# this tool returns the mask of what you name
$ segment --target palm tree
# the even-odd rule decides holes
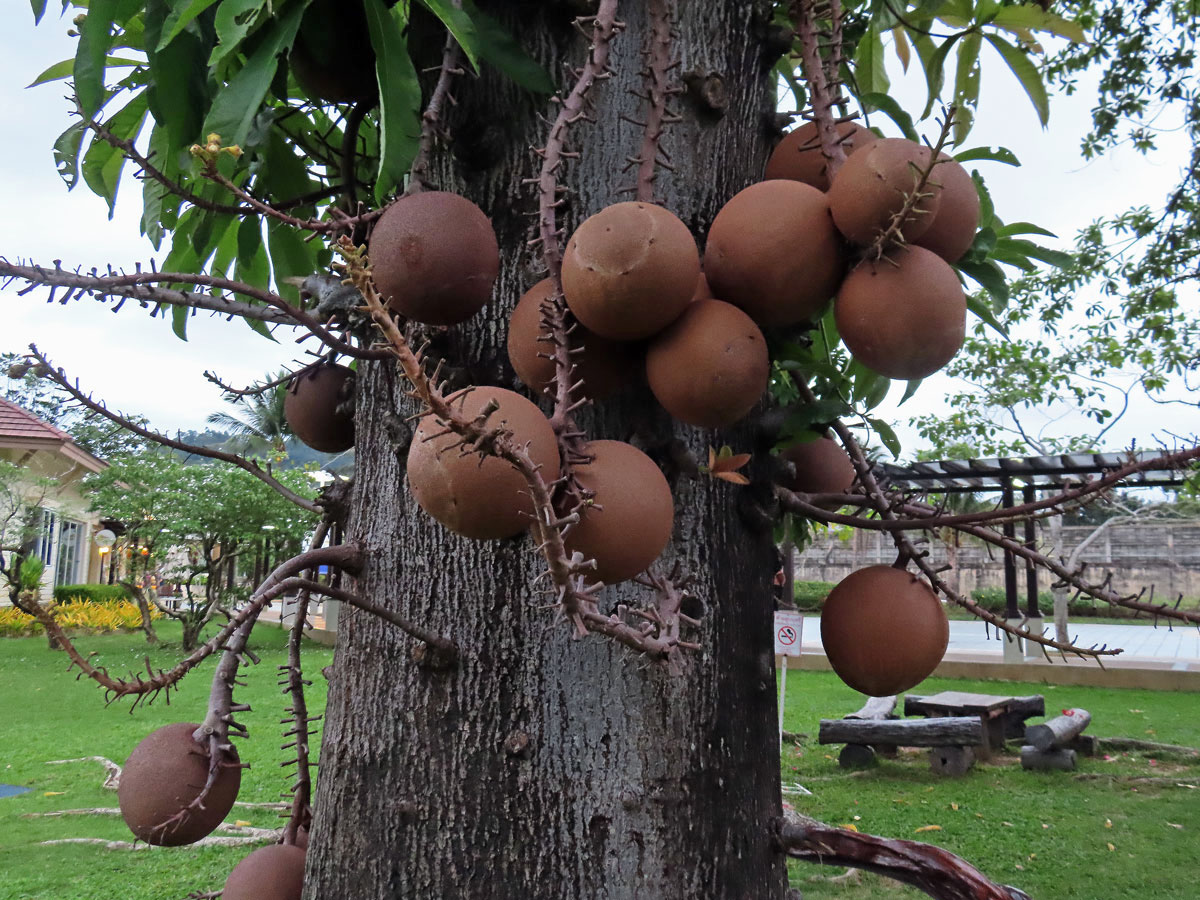
[[[243,454],[272,452],[277,460],[286,457],[286,440],[292,436],[283,409],[288,385],[286,381],[260,394],[238,396],[226,400],[241,411],[241,416],[221,411],[210,414],[205,421],[233,435],[225,444],[227,449]],[[282,371],[269,380],[283,377],[287,373]]]

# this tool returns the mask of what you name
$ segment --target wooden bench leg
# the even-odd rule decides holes
[[[840,752],[838,760],[840,767],[846,769],[864,769],[874,767],[877,763],[875,752],[871,746],[860,744],[846,744]]]
[[[931,769],[935,774],[949,776],[962,776],[973,767],[975,760],[975,753],[973,747],[950,746],[952,747],[934,747],[929,752]]]

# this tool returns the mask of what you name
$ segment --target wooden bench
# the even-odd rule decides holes
[[[908,695],[905,700],[904,711],[906,716],[948,717],[969,716],[978,717],[983,728],[983,739],[975,749],[979,759],[988,759],[995,752],[1002,750],[1007,739],[1024,737],[1026,719],[1045,714],[1044,698],[1040,695],[1021,697],[979,694],[953,691],[948,691],[927,697]]]
[[[1076,750],[1071,746],[1090,723],[1091,717],[1088,711],[1076,708],[1067,710],[1061,715],[1048,720],[1044,723],[1028,726],[1025,731],[1025,745],[1021,747],[1021,764],[1024,769],[1074,771],[1077,764]]]
[[[848,746],[864,746],[869,749],[884,746],[911,746],[931,748],[929,755],[931,770],[940,775],[962,775],[973,766],[975,759],[974,748],[984,741],[984,729],[981,720],[975,716],[915,719],[858,719],[820,720],[818,740],[820,744],[844,743]]]

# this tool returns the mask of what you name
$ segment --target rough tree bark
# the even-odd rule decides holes
[[[676,534],[665,559],[679,558],[698,579],[693,591],[704,601],[702,652],[691,654],[680,677],[596,636],[576,642],[531,585],[542,567],[527,537],[485,544],[457,538],[421,512],[404,488],[405,416],[415,411],[391,362],[361,365],[357,412],[356,482],[349,536],[368,548],[361,593],[456,640],[463,653],[457,670],[433,672],[414,663],[411,640],[376,618],[344,610],[329,696],[305,897],[368,900],[397,897],[549,900],[700,897],[769,900],[785,895],[785,862],[770,836],[780,805],[771,630],[773,553],[770,529],[750,530],[738,516],[733,486],[717,480],[676,477]],[[684,118],[666,138],[676,171],[659,173],[656,197],[688,223],[700,241],[717,210],[732,194],[761,176],[773,110],[764,37],[767,3],[741,0],[681,0],[675,5],[680,78],[705,89],[673,101]],[[492,306],[450,335],[449,362],[468,368],[473,381],[510,384],[504,345],[507,316],[520,294],[544,274],[531,239],[535,199],[522,179],[534,175],[548,104],[487,73],[457,85],[453,151],[434,160],[434,181],[469,196],[491,216],[501,245],[502,267]],[[647,22],[643,3],[625,2],[619,12],[627,28],[612,48],[616,75],[594,91],[596,125],[575,124],[570,148],[583,152],[564,175],[574,194],[562,214],[569,229],[605,205],[628,198],[634,174],[622,172],[642,141],[639,127],[618,120],[620,112],[639,119],[640,55]],[[587,42],[569,23],[580,4],[488,4],[554,74],[583,60]],[[634,441],[667,464],[672,425],[641,385],[583,418],[594,436]],[[673,431],[699,457],[711,442],[749,450],[754,430],[748,425],[718,436],[681,426]],[[646,602],[640,587],[608,588],[607,601]]]

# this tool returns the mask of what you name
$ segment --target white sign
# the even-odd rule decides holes
[[[776,656],[784,656],[799,657],[801,653],[803,618],[802,613],[791,611],[775,611],[774,616],[774,651]]]

